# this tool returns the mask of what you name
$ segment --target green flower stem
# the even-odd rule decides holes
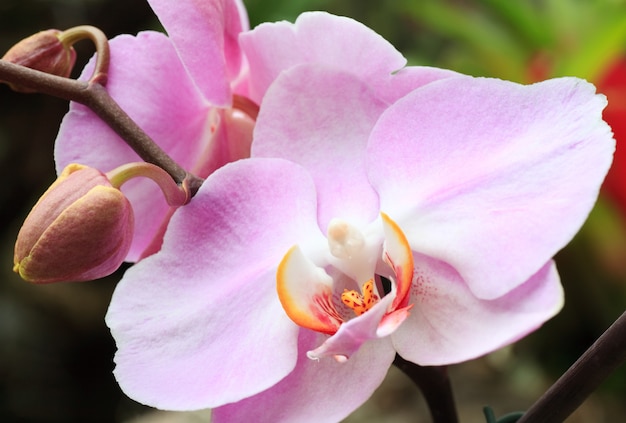
[[[179,186],[168,173],[158,166],[144,162],[137,162],[125,164],[111,171],[106,173],[106,175],[113,187],[118,188],[130,179],[138,177],[146,177],[154,181],[161,189],[169,205],[175,207],[181,206],[189,202],[191,196],[185,181]]]
[[[67,47],[71,47],[75,43],[81,40],[88,39],[92,41],[97,51],[96,60],[94,71],[89,81],[98,83],[103,86],[107,85],[108,71],[110,60],[110,51],[107,37],[101,30],[93,26],[85,25],[74,27],[62,32],[59,36],[59,41]]]
[[[138,154],[140,158],[164,169],[174,180],[178,184],[186,183],[193,197],[204,180],[189,173],[179,165],[166,153],[131,119],[111,97],[103,86],[98,81],[103,73],[94,73],[95,82],[78,81],[49,74],[4,61],[0,59],[0,81],[4,81],[29,88],[41,93],[80,103],[88,107],[106,123]]]
[[[458,423],[457,412],[450,381],[445,367],[421,366],[405,360],[397,354],[394,360],[394,365],[407,375],[420,389],[429,407],[433,423]]]
[[[487,420],[487,423],[516,423],[521,417],[524,413],[522,412],[515,412],[507,414],[498,419],[496,419],[495,415],[491,407],[487,406],[482,409]]]
[[[575,411],[596,388],[615,370],[626,361],[626,312],[624,312],[596,341],[552,386],[516,423],[555,423],[562,422]]]

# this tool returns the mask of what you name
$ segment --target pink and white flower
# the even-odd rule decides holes
[[[180,1],[149,0],[169,36],[153,31],[140,32],[137,36],[121,35],[110,40],[111,56],[107,89],[110,94],[139,126],[180,165],[199,176],[205,177],[224,164],[249,155],[253,120],[233,107],[233,95],[245,92],[247,67],[237,40],[239,33],[248,29],[247,15],[241,0]],[[62,123],[55,145],[55,156],[58,172],[70,163],[78,162],[106,172],[123,164],[140,160],[130,147],[89,109],[84,105],[73,103]],[[158,250],[163,232],[172,211],[159,193],[158,187],[150,181],[140,180],[126,184],[123,190],[132,203],[137,220],[133,240],[127,260],[135,261]],[[93,69],[93,60],[83,71],[81,78],[88,79]]]
[[[396,354],[419,365],[444,365],[472,359],[510,343],[532,331],[560,310],[564,297],[552,256],[575,235],[593,206],[612,157],[615,142],[600,115],[607,101],[588,83],[571,77],[526,86],[494,79],[474,78],[436,69],[405,66],[400,54],[381,38],[358,23],[322,13],[305,14],[294,24],[266,24],[240,37],[250,68],[249,95],[262,103],[254,133],[251,158],[224,165],[208,178],[192,201],[173,215],[161,251],[129,269],[115,291],[106,319],[118,346],[115,375],[124,391],[135,400],[157,407],[178,410],[214,408],[213,421],[339,421],[363,403],[382,381]]]

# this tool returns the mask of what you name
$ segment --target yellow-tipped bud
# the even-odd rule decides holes
[[[105,174],[95,169],[72,163],[66,167],[59,177],[41,197],[26,219],[18,235],[15,247],[14,262],[14,270],[25,280],[35,283],[47,283],[65,281],[83,281],[96,279],[110,274],[118,268],[128,253],[133,235],[134,219],[131,204],[121,191],[113,186]]]

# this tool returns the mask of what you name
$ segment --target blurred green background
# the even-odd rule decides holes
[[[123,270],[99,282],[32,287],[11,273],[13,243],[21,222],[38,197],[55,178],[52,152],[55,135],[68,103],[47,96],[16,94],[3,85],[0,89],[0,161],[1,183],[0,284],[0,422],[201,422],[206,413],[157,413],[132,401],[121,393],[112,376],[114,345],[103,319],[112,291]],[[263,21],[291,20],[305,10],[323,10],[361,20],[391,42],[414,64],[444,67],[477,76],[494,76],[526,83],[554,76],[576,75],[597,83],[616,107],[610,120],[620,141],[620,120],[626,120],[619,104],[626,105],[626,70],[608,78],[626,55],[626,2],[618,0],[456,0],[382,1],[362,0],[246,0],[252,27]],[[498,414],[526,408],[626,309],[626,187],[624,165],[615,171],[586,227],[557,258],[566,292],[565,310],[537,332],[509,348],[478,360],[450,367],[462,423],[483,422],[481,407],[491,403]],[[42,29],[89,24],[98,26],[109,36],[160,27],[145,0],[2,0],[0,7],[0,51],[5,51],[15,42]],[[389,422],[430,421],[419,392],[394,368],[375,396],[346,421],[380,421]],[[568,422],[614,422],[626,420],[626,370],[623,365]],[[79,43],[77,73],[93,51],[88,43]]]

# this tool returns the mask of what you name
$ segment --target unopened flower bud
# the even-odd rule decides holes
[[[121,191],[113,186],[105,174],[93,168],[75,164],[66,167],[58,178],[43,195],[27,217],[18,235],[15,247],[14,264],[14,271],[27,281],[35,283],[47,283],[63,281],[83,281],[96,279],[110,274],[118,268],[128,253],[133,234],[134,218],[131,204]]]
[[[50,29],[51,30],[42,31],[22,40],[12,47],[2,58],[2,60],[51,74],[64,77],[68,77],[72,71],[76,58],[76,53],[74,48],[62,42],[59,36],[62,32],[58,30]],[[10,84],[12,89],[21,92],[33,92],[35,91],[21,86]]]

